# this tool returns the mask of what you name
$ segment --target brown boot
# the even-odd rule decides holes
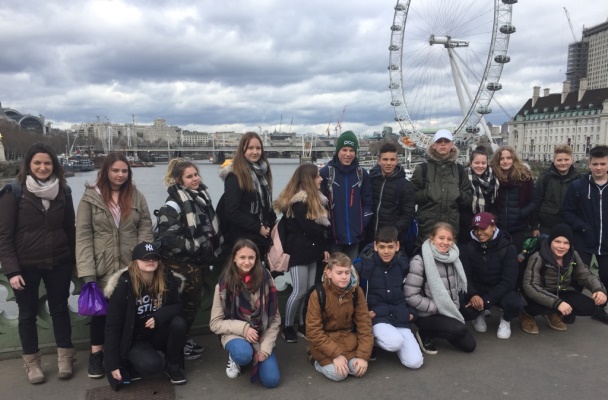
[[[74,357],[77,352],[75,348],[57,348],[58,358],[58,379],[70,379],[72,376],[72,365],[75,361]]]
[[[539,330],[534,317],[523,311],[520,317],[521,329],[525,332],[531,334],[538,334]]]
[[[41,353],[39,350],[36,354],[23,355],[22,357],[24,361],[24,365],[28,376],[28,381],[32,384],[36,384],[45,382],[45,377],[42,371],[41,366]]]
[[[551,328],[560,331],[566,331],[567,327],[563,322],[560,316],[556,313],[553,313],[549,315],[545,315],[545,319],[546,318],[548,323]]]

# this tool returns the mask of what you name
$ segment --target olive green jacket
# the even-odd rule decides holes
[[[103,202],[101,197],[93,187],[87,187],[78,206],[76,222],[76,260],[78,277],[95,277],[99,286],[103,289],[112,275],[116,272],[128,266],[132,259],[132,250],[139,243],[143,241],[153,241],[152,226],[150,214],[145,198],[142,193],[134,188],[131,213],[119,223],[121,227],[117,228],[112,215]]]
[[[426,180],[423,176],[422,166],[418,165],[414,170],[411,181],[415,189],[415,199],[417,207],[417,218],[420,232],[419,237],[423,241],[427,233],[434,224],[441,221],[450,223],[458,233],[460,207],[471,205],[473,190],[468,175],[465,171],[462,177],[459,176],[459,171],[456,161],[459,154],[458,148],[454,147],[448,157],[444,160],[440,159],[435,151],[429,146],[427,150],[427,166]]]

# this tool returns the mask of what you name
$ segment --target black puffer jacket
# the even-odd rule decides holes
[[[260,229],[263,223],[267,227],[272,228],[276,221],[276,216],[271,204],[261,210],[259,215],[256,215],[251,212],[251,205],[256,202],[256,196],[255,192],[248,192],[240,189],[236,175],[232,171],[232,165],[220,169],[220,176],[224,181],[223,210],[223,215],[220,215],[222,233],[224,236],[225,245],[230,246],[239,238],[244,238],[252,240],[259,248],[263,255],[271,244],[270,234],[266,239],[260,233]],[[220,207],[218,204],[218,212]]]
[[[517,250],[511,242],[510,234],[499,230],[494,238],[487,242],[483,243],[474,238],[463,248],[460,258],[466,273],[468,286],[467,293],[467,301],[476,294],[484,300],[484,309],[489,309],[500,301],[504,295],[514,290],[516,285],[519,266],[517,259]]]
[[[409,328],[409,322],[410,314],[416,316],[416,309],[408,306],[403,291],[403,285],[409,270],[409,263],[407,257],[398,251],[390,264],[383,263],[374,248],[374,244],[368,244],[361,253],[360,261],[355,264],[355,268],[360,277],[361,287],[365,290],[368,308],[377,314],[372,320],[372,324],[385,323],[398,327]]]
[[[6,192],[0,194],[0,261],[3,272],[9,279],[14,276],[20,274],[21,270],[30,268],[48,270],[62,263],[75,263],[75,214],[71,196],[66,195],[66,191],[61,188],[55,199],[51,201],[48,210],[44,209],[41,199],[28,191],[26,185],[22,185],[22,194],[18,202],[8,185]]]
[[[396,227],[399,233],[399,237],[402,237],[410,225],[415,215],[415,206],[414,187],[410,181],[406,179],[404,170],[401,165],[397,165],[391,176],[383,176],[380,165],[376,165],[370,171],[374,209],[374,214],[371,222],[367,225],[366,232],[366,239],[369,241],[373,240],[378,229],[384,226],[392,226]]]
[[[566,175],[561,175],[557,170],[553,163],[550,168],[543,172],[538,178],[536,182],[536,188],[539,200],[538,215],[539,226],[542,233],[549,234],[552,227],[560,223],[565,223],[562,213],[562,206],[568,187],[576,180],[582,176],[572,165]]]
[[[284,216],[286,225],[286,243],[284,243],[284,251],[290,255],[289,266],[309,264],[323,259],[324,251],[329,251],[329,229],[330,223],[328,217],[315,220],[308,219],[306,215],[308,211],[306,203],[307,195],[305,191],[299,191],[291,200],[291,208],[294,216],[288,217]]]
[[[537,227],[537,217],[535,213],[538,206],[538,199],[534,185],[534,181],[531,179],[526,181],[522,181],[515,184],[509,184],[501,182],[496,200],[497,226],[502,230],[510,233],[514,233],[524,231],[530,226]],[[520,204],[520,190],[527,190],[530,194],[529,199],[525,200],[525,204]]]
[[[112,371],[126,366],[127,355],[132,345],[137,313],[137,304],[129,271],[125,268],[115,273],[110,279],[104,290],[105,297],[109,298],[106,319],[104,353],[106,370]],[[167,295],[163,297],[163,304],[153,315],[157,327],[163,326],[171,321],[175,316],[180,315],[182,308],[180,293],[183,288],[184,277],[167,269],[165,273],[165,278],[168,285]]]

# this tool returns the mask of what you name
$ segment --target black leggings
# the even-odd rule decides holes
[[[453,318],[448,317],[438,314],[426,317],[419,317],[415,322],[419,330],[420,337],[429,338],[438,338],[445,339],[454,346],[463,351],[469,353],[474,351],[476,347],[476,342],[472,335],[469,331],[465,324]]]
[[[510,321],[520,315],[523,308],[522,301],[519,293],[515,291],[512,291],[505,294],[495,305],[503,310],[503,319],[506,321]],[[472,307],[461,307],[460,311],[466,321],[475,319],[481,312]],[[478,294],[482,296],[483,292]]]
[[[24,355],[34,354],[38,352],[38,332],[36,323],[40,305],[39,288],[41,280],[44,282],[49,309],[51,317],[56,344],[58,348],[74,348],[71,339],[71,323],[68,306],[68,301],[73,265],[69,263],[54,266],[52,270],[47,270],[34,268],[30,269],[23,268],[21,272],[25,285],[23,290],[14,290],[15,297],[19,308],[19,318],[18,330]]]
[[[183,351],[186,339],[187,324],[183,317],[179,316],[175,316],[169,323],[154,330],[153,336],[144,340],[134,340],[127,356],[129,363],[143,376],[148,376],[153,375],[163,370],[165,364],[156,350],[160,350],[165,353],[168,364],[174,365],[178,365],[182,363]]]
[[[560,291],[558,296],[572,307],[572,314],[578,316],[592,316],[599,312],[599,308],[595,303],[593,299],[579,292],[570,290],[571,291]],[[542,315],[547,315],[558,312],[557,310],[552,308],[541,305],[526,297],[529,305],[525,307],[525,311],[531,316]]]

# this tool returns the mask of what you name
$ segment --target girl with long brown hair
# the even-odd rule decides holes
[[[252,240],[258,247],[264,257],[270,245],[270,232],[276,220],[276,215],[272,206],[272,175],[270,166],[264,150],[261,138],[254,132],[247,132],[242,136],[233,160],[231,164],[224,167],[220,170],[220,176],[224,181],[224,194],[217,209],[222,209],[222,229],[227,245],[231,245],[239,238],[246,238]]]
[[[173,384],[182,384],[187,381],[182,367],[183,348],[186,338],[186,323],[181,314],[182,306],[179,294],[184,278],[165,269],[160,259],[159,245],[143,241],[134,248],[131,262],[128,267],[113,274],[103,292],[109,298],[106,327],[105,358],[106,367],[113,379],[123,383],[139,376],[148,376],[156,374],[164,369]],[[157,349],[165,353],[166,362],[158,355]]]
[[[491,168],[499,182],[499,187],[495,202],[496,206],[495,211],[497,218],[497,225],[503,232],[507,232],[511,235],[513,243],[520,252],[525,238],[529,235],[538,236],[536,211],[538,204],[538,200],[534,183],[530,169],[521,161],[514,148],[507,146],[501,146],[494,154],[491,161]],[[534,229],[531,233],[530,227]]]
[[[289,268],[293,290],[286,304],[285,319],[285,326],[282,333],[284,340],[289,343],[294,343],[298,341],[296,332],[293,326],[295,318],[299,321],[298,329],[305,338],[304,316],[302,312],[307,291],[314,285],[318,261],[328,262],[329,256],[329,233],[328,228],[330,224],[326,207],[328,200],[320,191],[320,187],[322,180],[317,166],[313,164],[303,164],[298,167],[285,188],[274,203],[275,210],[285,218],[286,240],[283,244],[284,250],[289,256]]]
[[[278,299],[277,290],[269,271],[262,266],[259,250],[251,240],[239,239],[235,244],[215,289],[210,322],[211,331],[219,335],[223,346],[230,354],[225,372],[230,379],[240,376],[241,366],[253,363],[250,379],[253,383],[258,378],[265,387],[273,388],[279,384],[280,376],[276,355],[273,351],[281,322],[281,318],[278,309]]]
[[[142,241],[152,241],[153,237],[150,213],[144,195],[138,191],[132,179],[132,171],[125,156],[119,153],[110,153],[106,157],[98,174],[96,184],[87,186],[78,207],[76,222],[76,257],[78,277],[82,278],[84,282],[96,282],[103,291],[112,274],[130,265],[132,248]],[[90,323],[91,351],[89,359],[88,375],[92,378],[100,378],[104,377],[103,360],[103,351],[105,323],[105,316],[93,316]]]

